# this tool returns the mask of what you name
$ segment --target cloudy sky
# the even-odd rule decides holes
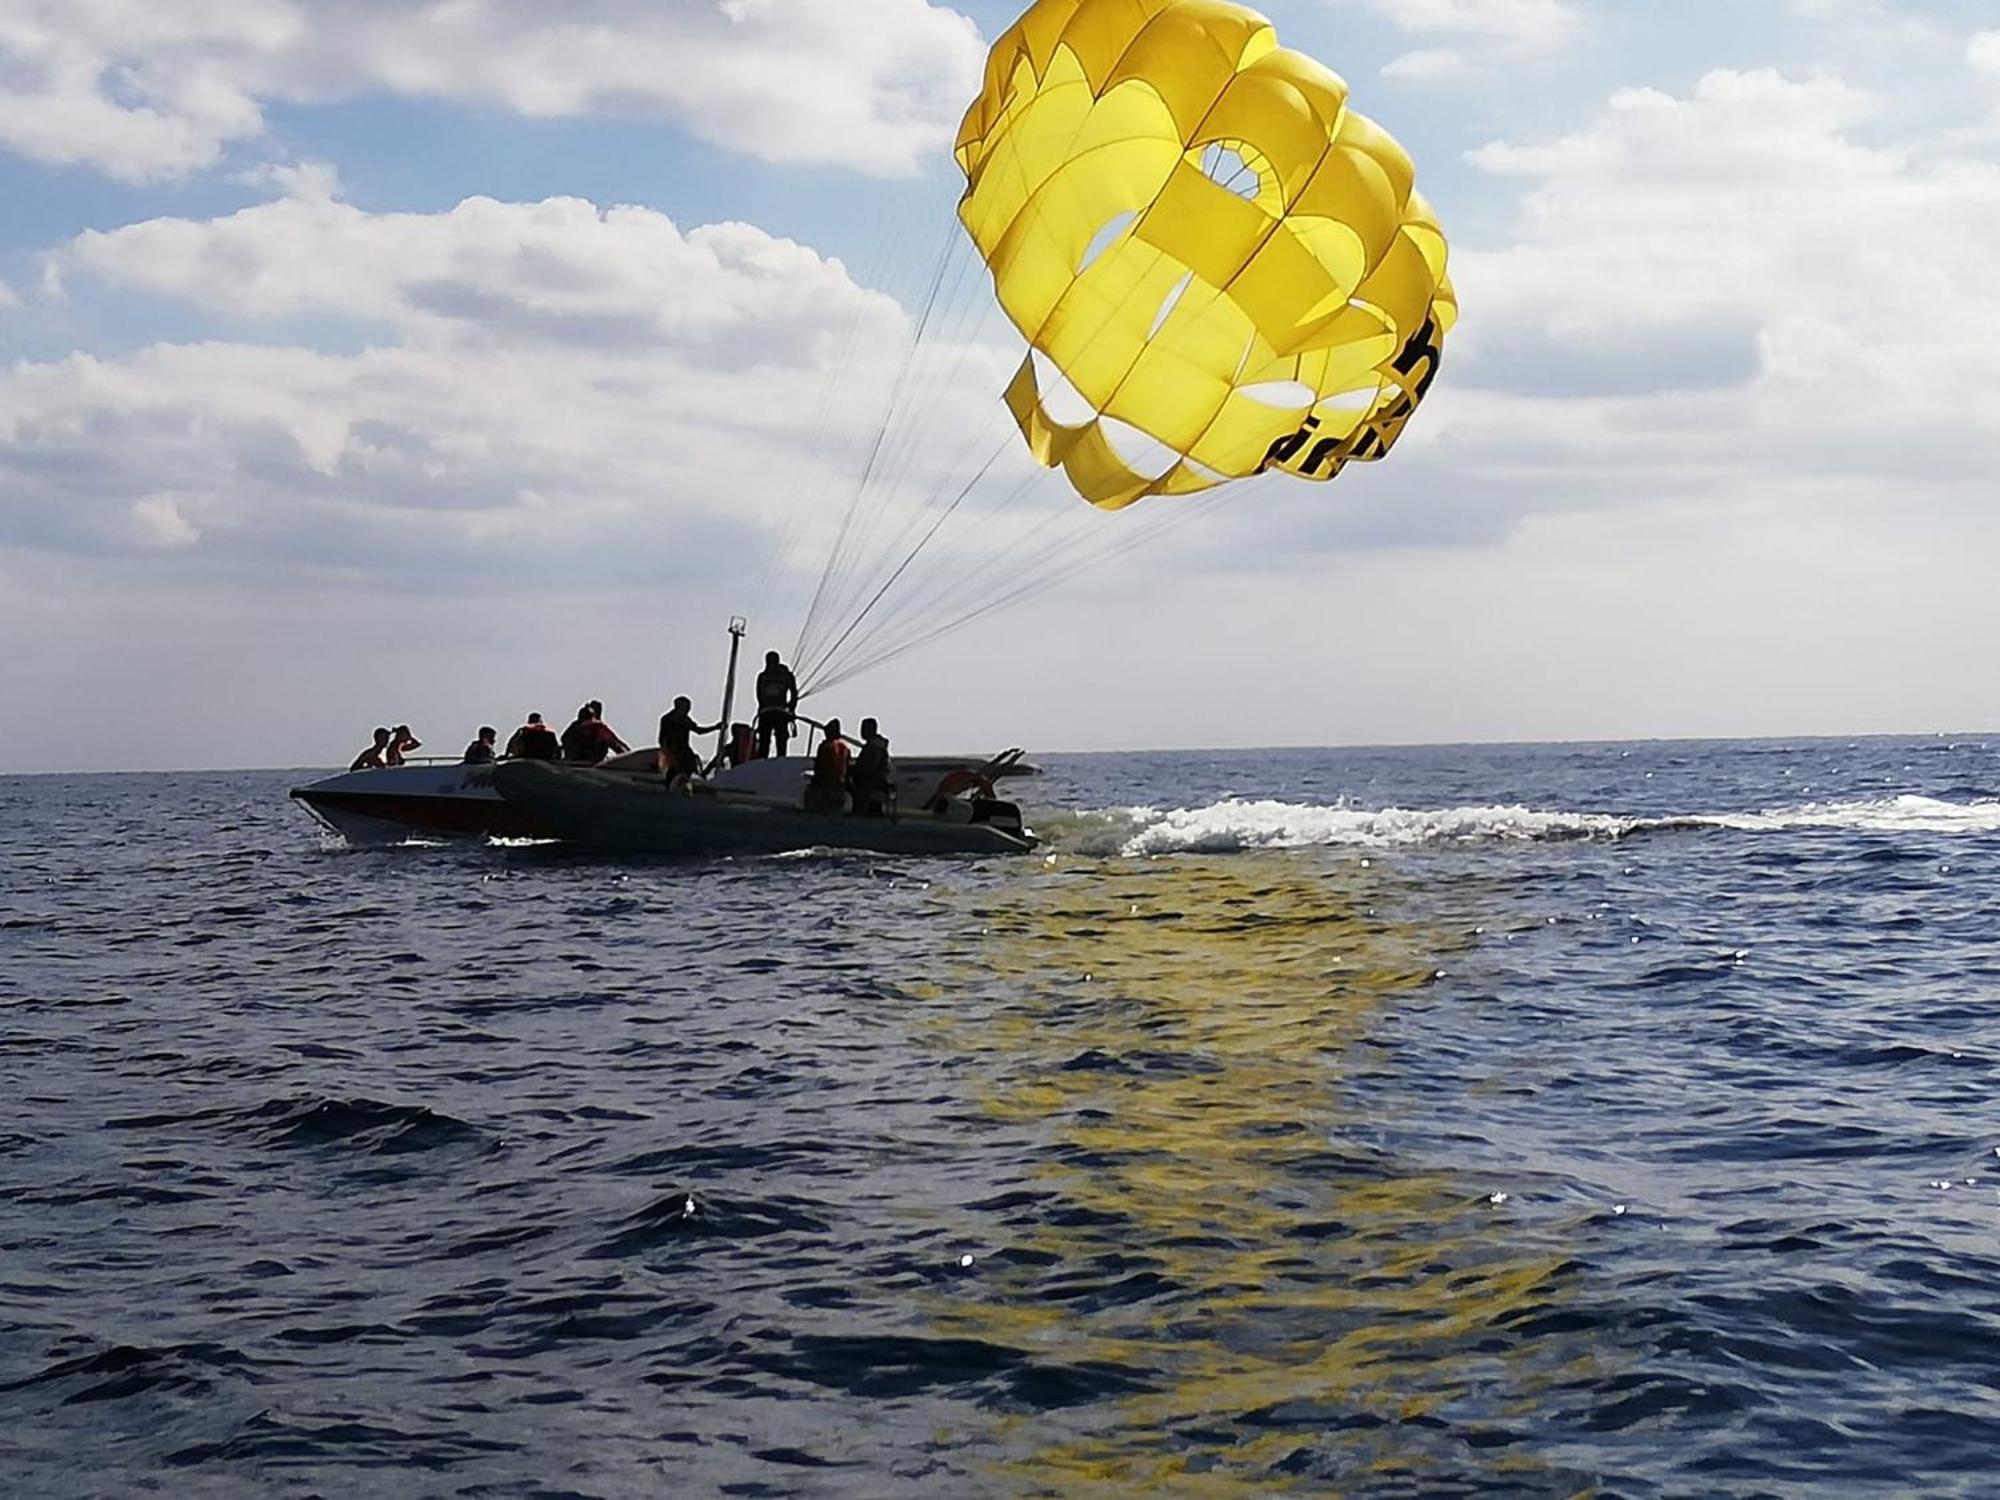
[[[679,690],[713,708],[731,613],[752,615],[751,648],[791,649],[952,220],[951,135],[1010,6],[969,0],[0,0],[0,694],[15,722],[0,770],[321,764],[348,759],[375,723],[408,720],[436,747],[596,696],[630,738]],[[1282,38],[1342,72],[1359,106],[1403,140],[1449,233],[1464,315],[1431,398],[1392,458],[1323,486],[1269,478],[1159,534],[1105,563],[824,695],[828,712],[881,715],[900,748],[1074,748],[1962,730],[2000,725],[2000,504],[2000,11],[1942,0],[1268,0]],[[961,433],[976,456],[1004,374],[972,324],[914,376],[929,401],[899,477],[946,485]],[[1048,485],[1026,492],[1021,525],[1074,501]]]

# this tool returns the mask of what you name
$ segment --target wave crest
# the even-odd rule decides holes
[[[1767,831],[1817,827],[1860,831],[1965,834],[2000,832],[2000,800],[1982,799],[1961,803],[1912,794],[1902,794],[1883,798],[1805,804],[1795,808],[1736,815],[1720,815],[1702,820],[1712,825],[1744,831]]]
[[[1272,800],[1243,800],[1182,809],[1128,808],[1083,815],[1057,832],[1057,843],[1074,852],[1138,857],[1174,853],[1221,853],[1263,849],[1345,846],[1372,848],[1511,839],[1543,841],[1621,836],[1637,825],[1633,820],[1600,815],[1551,812],[1521,806],[1501,805],[1428,810],[1295,804]]]
[[[1418,809],[1299,804],[1270,800],[1226,800],[1195,808],[1123,808],[1071,815],[1052,829],[1055,845],[1075,854],[1139,857],[1179,853],[1231,853],[1251,850],[1322,847],[1390,848],[1474,842],[1543,842],[1624,838],[1637,833],[1708,830],[1755,832],[1821,828],[1888,833],[1973,834],[2000,832],[2000,799],[1957,803],[1910,794],[1882,798],[1816,803],[1737,814],[1694,814],[1650,818],[1544,810],[1514,804]]]

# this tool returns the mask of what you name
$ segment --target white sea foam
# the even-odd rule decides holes
[[[1129,809],[1125,813],[1116,852],[1134,856],[1182,852],[1230,852],[1247,849],[1340,846],[1379,848],[1439,843],[1509,840],[1553,840],[1619,836],[1635,826],[1632,819],[1545,811],[1512,804],[1427,810],[1392,808],[1372,810],[1343,806],[1311,806],[1272,801],[1226,801],[1195,809]]]
[[[1793,808],[1734,815],[1720,815],[1699,820],[1717,826],[1748,831],[1783,830],[1818,827],[1859,831],[1976,834],[2000,831],[2000,800],[1984,799],[1962,804],[1916,795],[1906,794],[1886,798],[1804,804]]]
[[[1757,832],[1817,828],[1894,833],[1974,834],[2000,832],[2000,800],[1954,803],[1912,794],[1884,798],[1815,803],[1739,814],[1691,814],[1675,817],[1640,818],[1543,810],[1514,804],[1425,809],[1308,805],[1269,800],[1227,800],[1196,808],[1165,809],[1138,807],[1074,815],[1055,831],[1057,845],[1074,853],[1131,856],[1315,847],[1391,848],[1450,843],[1616,839],[1638,833],[1717,829]]]

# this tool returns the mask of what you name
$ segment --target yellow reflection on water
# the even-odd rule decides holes
[[[1474,1407],[1485,1424],[1531,1413],[1538,1389],[1577,1370],[1530,1368],[1498,1321],[1561,1295],[1560,1257],[1545,1246],[1510,1243],[1508,1216],[1443,1164],[1413,1165],[1391,1145],[1396,1120],[1367,1117],[1361,1104],[1420,1089],[1375,1030],[1428,984],[1454,939],[1370,911],[1386,877],[1356,861],[1264,854],[1254,857],[1062,864],[986,893],[937,985],[936,1044],[975,1061],[982,1106],[1019,1165],[1013,1193],[990,1210],[992,1247],[954,1293],[926,1309],[937,1333],[1027,1350],[1039,1366],[1073,1373],[1085,1396],[999,1417],[994,1440],[1007,1455],[995,1479],[1016,1493],[1229,1495],[1280,1488],[1339,1493],[1329,1475],[1421,1477],[1443,1462],[1462,1475],[1469,1451],[1454,1433]],[[1492,1474],[1525,1462],[1495,1455],[1475,1462]]]

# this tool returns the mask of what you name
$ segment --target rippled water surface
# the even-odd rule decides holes
[[[1523,1495],[1992,1495],[2000,1434],[2000,944],[2000,745],[1871,741],[1055,757],[1026,797],[1048,857],[958,864],[822,854],[740,863],[606,863],[534,848],[340,848],[284,800],[288,773],[0,779],[0,1492],[28,1495]]]

